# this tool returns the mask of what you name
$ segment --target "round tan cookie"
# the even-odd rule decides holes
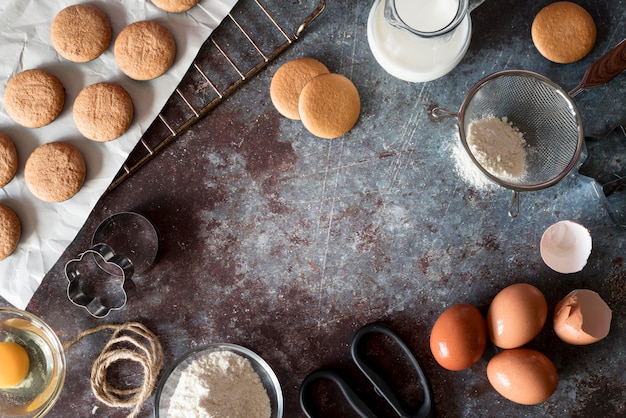
[[[91,61],[101,55],[109,45],[111,38],[111,27],[110,22],[106,14],[97,8],[86,4],[77,4],[65,8],[56,15],[51,24],[50,33],[51,42],[56,51],[64,58],[70,61],[80,63]]]
[[[296,120],[300,120],[298,108],[298,103],[300,94],[303,88],[310,80],[319,75],[329,73],[328,68],[322,63],[312,58],[305,58],[294,59],[285,63],[277,70],[272,78],[270,85],[270,97],[276,109],[284,116],[290,119]]]
[[[6,186],[14,177],[17,171],[18,165],[18,157],[16,148],[11,138],[0,132],[0,187]]]
[[[25,127],[36,128],[50,124],[62,111],[65,99],[65,93],[63,85],[57,77],[43,70],[31,69],[17,74],[8,81],[5,91],[4,100],[5,110],[12,120]]]
[[[151,0],[154,5],[163,10],[167,12],[175,13],[179,13],[184,12],[190,9],[196,5],[200,0]]]
[[[564,1],[560,1],[550,4],[539,11],[532,23],[531,32],[533,43],[542,56],[551,61],[563,64],[571,63],[580,60],[590,52],[596,42],[596,26],[592,17],[584,8],[575,3]]]
[[[329,139],[341,136],[349,131],[357,122],[360,112],[360,96],[352,81],[340,74],[330,73],[317,76],[307,83],[302,90],[299,99],[299,112],[303,125],[313,134],[319,137]]]
[[[106,142],[117,138],[127,131],[133,119],[133,102],[126,90],[117,84],[106,82],[101,82],[86,87],[78,94],[73,106],[73,116],[76,127],[82,135],[91,140],[101,142]]]
[[[27,159],[24,171],[25,181],[32,194],[40,200],[48,202],[59,202],[69,199],[77,193],[84,183],[86,172],[85,162],[80,151],[70,144],[62,142],[53,142],[42,145],[35,149]]]
[[[0,260],[3,260],[13,253],[17,246],[21,235],[21,224],[19,218],[13,210],[4,204],[0,204]]]
[[[114,55],[117,63],[121,70],[129,77],[136,80],[150,80],[158,77],[165,73],[173,64],[176,52],[175,42],[170,32],[162,25],[153,21],[140,21],[129,25],[122,30],[116,39],[114,47]]]

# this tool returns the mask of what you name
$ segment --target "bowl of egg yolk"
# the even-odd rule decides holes
[[[65,379],[65,357],[62,345],[55,333],[47,324],[35,315],[19,309],[4,307],[0,307],[0,417],[41,417],[48,413],[60,395]]]

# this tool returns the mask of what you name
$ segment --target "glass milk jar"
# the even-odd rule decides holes
[[[392,76],[410,82],[427,82],[441,77],[449,72],[461,61],[469,46],[471,38],[471,25],[470,12],[485,0],[375,0],[368,19],[368,41],[373,54],[378,63]]]

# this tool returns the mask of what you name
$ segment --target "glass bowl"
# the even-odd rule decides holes
[[[66,367],[64,350],[61,343],[53,330],[37,316],[22,310],[6,307],[0,307],[0,343],[17,343],[25,349],[29,359],[29,369],[25,378],[20,382],[10,387],[0,387],[0,417],[41,417],[48,413],[60,396],[65,380]],[[0,361],[11,361],[6,357]]]
[[[271,418],[281,418],[283,415],[283,396],[280,384],[275,374],[269,365],[258,355],[252,351],[244,347],[238,345],[226,343],[217,343],[201,347],[190,351],[177,360],[173,366],[165,373],[160,382],[155,395],[155,418],[168,417],[168,410],[170,406],[172,397],[179,382],[183,371],[187,368],[195,361],[212,353],[226,351],[240,356],[248,360],[253,369],[259,377],[270,400]]]

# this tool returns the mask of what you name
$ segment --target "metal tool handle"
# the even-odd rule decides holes
[[[443,108],[439,107],[435,107],[430,110],[430,114],[432,118],[436,120],[452,118],[458,118],[458,115],[459,116],[457,112],[453,112]]]
[[[520,192],[514,190],[510,205],[509,206],[509,215],[511,218],[515,218],[519,215],[520,211]]]
[[[315,381],[323,379],[329,380],[336,384],[341,391],[346,400],[357,414],[362,418],[376,418],[376,414],[373,413],[362,400],[348,385],[336,372],[326,369],[322,369],[313,372],[307,376],[301,385],[299,393],[300,403],[301,408],[308,418],[314,418],[315,416],[309,404],[308,393],[310,385]]]
[[[587,88],[602,86],[606,84],[623,72],[626,68],[626,38],[617,45],[592,64],[587,70],[578,86],[573,89],[569,94],[572,98]]]
[[[351,346],[351,351],[354,362],[373,385],[378,393],[385,398],[399,416],[403,418],[435,418],[435,413],[434,402],[432,389],[429,381],[419,362],[410,349],[396,333],[384,325],[377,323],[372,323],[363,327],[357,332],[353,338]],[[418,375],[424,394],[424,402],[418,407],[417,411],[410,412],[405,410],[395,393],[384,379],[367,364],[363,355],[360,349],[362,339],[366,336],[371,334],[382,334],[390,337],[404,353],[409,360],[413,368]]]

